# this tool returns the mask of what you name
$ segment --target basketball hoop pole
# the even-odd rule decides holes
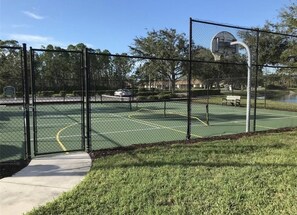
[[[239,41],[233,41],[235,42],[231,42],[230,45],[237,45],[237,44],[241,45],[246,49],[248,58],[248,65],[247,82],[247,99],[246,116],[246,132],[250,132],[250,110],[251,92],[251,55],[249,47],[244,43]]]

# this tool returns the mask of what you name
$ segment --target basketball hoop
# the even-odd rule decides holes
[[[229,32],[225,31],[221,31],[215,35],[211,41],[211,51],[214,57],[215,61],[219,61],[222,57],[227,57],[238,53],[238,45],[242,46],[246,49],[248,57],[248,62],[247,81],[247,103],[246,108],[247,106],[246,115],[246,132],[250,132],[250,114],[251,86],[251,53],[249,47],[244,43],[236,40],[236,38]]]
[[[237,41],[236,40],[236,38],[229,32],[225,31],[221,31],[214,36],[211,41],[211,51],[214,57],[215,62],[216,61],[218,61],[223,57],[227,57],[238,53],[238,47],[237,45],[233,45],[232,47],[231,42]]]

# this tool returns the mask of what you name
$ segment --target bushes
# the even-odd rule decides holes
[[[157,92],[149,91],[139,91],[137,94],[137,96],[146,96],[149,97],[147,96],[157,95],[158,93]]]
[[[37,94],[39,94],[39,96],[44,97],[52,97],[54,95],[54,91],[41,91]]]
[[[149,97],[148,95],[148,100],[158,100],[160,98],[156,95],[150,95]]]
[[[270,84],[266,86],[267,91],[268,89],[273,90],[286,90],[287,88],[288,87],[276,85]]]
[[[147,97],[145,96],[138,96],[135,98],[139,101],[142,101],[147,99]]]
[[[220,95],[220,90],[218,89],[206,90],[208,89],[203,89],[199,90],[193,90],[192,92],[192,96],[195,97],[201,96],[214,95]]]
[[[140,93],[140,96],[138,92],[137,100],[165,100],[173,98],[176,98],[177,96],[176,94],[163,92],[158,94],[156,93],[152,93],[154,94],[148,93]]]

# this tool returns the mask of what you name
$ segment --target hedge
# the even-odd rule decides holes
[[[192,92],[192,96],[195,97],[200,96],[215,95],[220,95],[220,91],[219,89],[211,90],[203,89],[201,90],[193,90]]]

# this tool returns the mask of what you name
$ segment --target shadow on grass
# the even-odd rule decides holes
[[[130,163],[120,163],[112,165],[95,165],[93,170],[102,169],[124,168],[137,167],[149,167],[156,168],[164,166],[181,167],[198,167],[198,166],[211,168],[230,167],[240,168],[245,167],[258,167],[262,168],[277,167],[297,167],[297,164],[291,163],[272,163],[248,162],[248,158],[246,161],[225,161],[219,162],[205,161],[211,154],[211,157],[215,157],[226,160],[229,154],[231,158],[231,156],[235,155],[244,156],[254,153],[262,153],[260,152],[282,149],[289,147],[286,144],[276,143],[275,144],[257,145],[231,145],[233,144],[225,145],[214,145],[216,146],[206,144],[202,145],[175,145],[172,149],[176,150],[176,153],[179,153],[179,147],[181,150],[188,146],[187,151],[181,152],[185,154],[190,150],[192,154],[196,150],[198,156],[194,157],[186,156],[181,158],[177,155],[176,160],[165,162],[167,161],[160,160],[163,158],[158,158],[154,160],[145,160],[145,156],[141,156],[141,154],[149,154],[154,152],[149,149],[144,150],[146,151],[140,151],[138,157],[136,152],[132,154],[129,150],[124,151],[132,156],[137,156],[137,161],[133,161]],[[159,150],[164,150],[164,158],[167,152],[165,148]],[[153,149],[154,151],[157,149]]]
[[[178,162],[172,162],[156,161],[158,162],[152,161],[144,161],[139,163],[123,164],[117,164],[110,166],[98,165],[100,166],[93,167],[93,170],[108,169],[121,168],[142,167],[148,167],[157,168],[165,166],[178,167],[182,167],[186,168],[191,167],[203,167],[214,168],[233,167],[237,168],[250,167],[258,167],[263,168],[276,167],[274,168],[281,167],[291,167],[296,168],[297,164],[285,163],[287,164],[267,163],[255,163],[233,162],[186,162],[182,161]]]

